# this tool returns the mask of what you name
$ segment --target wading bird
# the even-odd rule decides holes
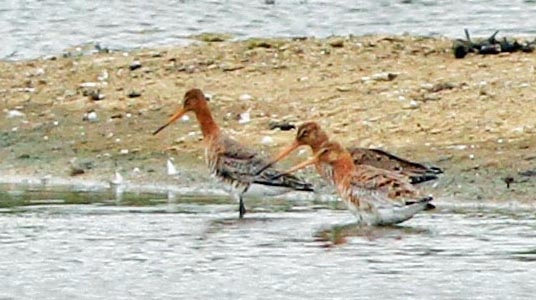
[[[437,175],[444,172],[438,167],[428,167],[422,164],[403,159],[382,150],[365,148],[352,147],[347,149],[350,153],[356,166],[361,165],[369,165],[378,168],[397,172],[409,177],[411,183],[415,184],[437,179]],[[306,122],[298,127],[296,138],[293,144],[283,150],[276,156],[275,161],[277,161],[288,155],[301,146],[309,146],[315,155],[329,140],[327,134],[323,131],[318,123],[314,122]],[[317,163],[316,167],[321,176],[330,181],[325,175],[321,165]]]
[[[205,143],[205,157],[211,173],[222,181],[230,186],[231,194],[239,203],[239,218],[243,217],[246,211],[243,201],[243,194],[253,185],[268,187],[268,193],[275,195],[294,190],[303,191],[312,191],[311,185],[290,174],[285,174],[271,167],[264,168],[262,172],[258,170],[268,162],[256,152],[245,147],[235,140],[230,138],[224,134],[214,120],[210,111],[207,100],[200,89],[191,89],[185,93],[182,106],[167,122],[152,134],[155,135],[188,112],[193,112],[199,123]]]
[[[361,223],[368,225],[386,225],[398,223],[408,219],[421,210],[435,208],[430,202],[432,197],[422,197],[417,189],[411,185],[411,181],[404,169],[395,171],[388,168],[378,168],[372,164],[362,163],[362,160],[356,160],[355,152],[344,148],[335,142],[330,142],[329,138],[316,122],[308,122],[299,126],[295,140],[290,146],[280,152],[273,161],[257,172],[262,172],[263,168],[268,168],[291,153],[300,146],[307,145],[311,147],[313,154],[313,158],[289,170],[289,173],[314,163],[319,174],[327,181],[335,186],[339,194],[356,215]]]

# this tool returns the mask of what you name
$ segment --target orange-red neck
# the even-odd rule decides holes
[[[220,131],[219,126],[216,124],[208,107],[203,107],[203,108],[195,110],[196,118],[197,118],[200,125],[203,136],[205,139],[216,136]]]
[[[309,144],[314,155],[315,154],[319,152],[325,145],[329,140],[327,136],[328,135],[322,135],[322,136],[318,138],[313,142]]]
[[[336,183],[340,183],[349,178],[349,177],[355,170],[355,166],[353,160],[351,156],[348,152],[344,152],[337,160],[331,162],[334,174],[334,180]]]

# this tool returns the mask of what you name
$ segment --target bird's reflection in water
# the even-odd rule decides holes
[[[408,235],[419,234],[430,234],[429,230],[424,228],[404,226],[362,226],[357,223],[353,222],[352,223],[340,224],[324,227],[317,231],[314,235],[315,241],[320,242],[322,247],[328,248],[348,243],[348,238],[355,237],[361,237],[370,240],[374,240],[386,238],[395,239],[401,239]]]

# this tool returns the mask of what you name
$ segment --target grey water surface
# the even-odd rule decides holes
[[[536,0],[447,0],[443,1],[421,0],[363,0],[359,1],[337,0],[275,0],[273,5],[264,0],[184,0],[180,1],[70,0],[0,0],[0,35],[2,39],[0,50],[0,59],[19,59],[59,53],[66,48],[87,43],[99,43],[104,47],[115,49],[127,49],[165,45],[179,45],[187,43],[189,36],[205,32],[232,33],[236,38],[259,37],[278,37],[346,35],[351,34],[357,35],[387,33],[391,34],[444,35],[451,37],[463,37],[463,27],[468,28],[474,35],[489,36],[495,29],[508,36],[533,35],[536,31]]]
[[[210,197],[184,197],[168,198],[156,195],[126,194],[118,198],[112,194],[94,193],[9,191],[0,194],[0,299],[533,299],[536,292],[536,215],[532,210],[485,207],[451,207],[439,205],[435,211],[420,214],[399,226],[380,228],[359,228],[353,224],[354,218],[347,210],[334,208],[333,203],[272,200],[247,200],[250,212],[243,221],[237,218],[237,205],[226,198]]]

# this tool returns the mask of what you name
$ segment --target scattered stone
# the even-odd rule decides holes
[[[247,47],[249,50],[257,48],[264,48],[268,49],[273,48],[277,49],[284,45],[286,42],[283,40],[270,39],[252,38],[247,41]]]
[[[25,117],[25,115],[24,113],[17,110],[11,110],[7,111],[7,118],[16,118]]]
[[[167,170],[167,174],[170,176],[177,175],[179,173],[171,160],[168,157],[166,165]]]
[[[371,78],[372,80],[379,81],[391,81],[395,79],[398,75],[397,73],[387,72],[383,72],[381,73],[377,73],[372,75]]]
[[[456,85],[448,82],[442,82],[444,83],[439,83],[435,84],[428,89],[427,90],[431,92],[438,92],[444,90],[448,90],[453,89],[457,86]]]
[[[141,96],[141,92],[134,90],[133,90],[129,92],[127,96],[130,98],[136,98]]]
[[[181,117],[181,121],[184,122],[188,122],[190,121],[190,117],[188,115],[184,115]]]
[[[253,97],[251,95],[247,94],[243,94],[239,96],[239,100],[242,101],[249,101],[253,99]]]
[[[246,66],[242,65],[234,64],[223,63],[220,65],[220,69],[225,72],[235,71],[236,70],[242,69]]]
[[[122,175],[118,172],[120,171],[115,171],[114,178],[109,182],[113,185],[122,185],[124,183],[124,179]]]
[[[261,139],[261,143],[264,145],[271,145],[273,142],[273,138],[270,136],[265,136]]]
[[[416,109],[420,107],[420,103],[414,100],[411,100],[408,105],[403,108],[408,109]]]
[[[351,87],[347,86],[340,86],[336,87],[336,90],[340,92],[347,92],[351,90]]]
[[[107,81],[109,77],[109,75],[107,71],[108,70],[103,70],[100,75],[99,75],[97,79],[102,82]]]
[[[82,119],[83,121],[96,122],[98,121],[98,117],[96,112],[92,110],[85,113]]]
[[[238,123],[241,124],[245,124],[250,122],[250,116],[251,108],[245,112],[240,114],[239,116]]]
[[[104,99],[105,98],[104,94],[101,93],[100,90],[92,90],[88,92],[88,94],[89,98],[94,101],[100,101]]]
[[[127,149],[121,149],[120,152],[120,154],[125,155],[129,153],[129,150]]]
[[[33,74],[35,76],[40,76],[45,74],[45,70],[42,68],[37,68]]]
[[[231,38],[232,38],[232,36],[228,34],[210,33],[201,33],[203,34],[195,35],[191,36],[191,38],[201,41],[206,42],[223,42]]]
[[[85,170],[79,167],[73,166],[71,166],[69,174],[71,176],[75,176],[80,175],[85,173]]]
[[[283,121],[279,122],[277,121],[273,121],[269,123],[269,128],[272,130],[279,128],[282,131],[288,131],[297,127],[287,121]]]
[[[123,115],[120,113],[116,114],[113,115],[109,117],[112,119],[119,119],[123,118]]]
[[[138,60],[134,61],[129,65],[130,72],[131,71],[133,71],[141,68],[142,66],[141,62]]]
[[[344,47],[344,40],[341,38],[334,38],[328,41],[328,42],[331,47],[336,48],[340,48]]]
[[[94,88],[99,86],[99,83],[93,82],[84,82],[79,85],[80,88]]]

